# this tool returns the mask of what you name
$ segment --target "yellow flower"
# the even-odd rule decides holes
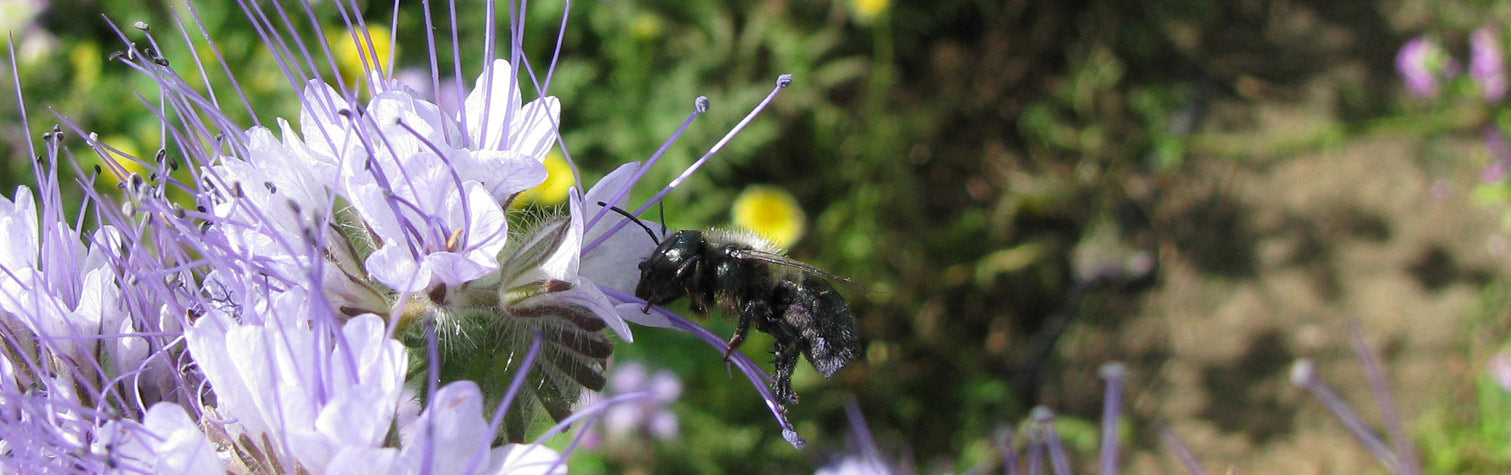
[[[629,30],[631,37],[640,40],[645,41],[655,39],[660,37],[664,29],[664,24],[660,17],[649,13],[640,13],[632,19]]]
[[[890,0],[852,0],[852,8],[856,20],[861,23],[868,23],[874,18],[886,12],[890,6]]]
[[[328,33],[327,38],[343,78],[348,84],[367,77],[367,71],[387,71],[390,57],[394,46],[391,42],[391,31],[383,26],[370,24],[367,28],[366,36],[349,29],[339,32]]]
[[[87,89],[95,86],[98,82],[102,70],[103,56],[98,45],[91,42],[82,42],[73,46],[69,52],[69,59],[74,73],[73,84],[75,88]]]
[[[551,151],[543,162],[548,173],[546,180],[539,185],[523,192],[511,204],[511,208],[519,208],[529,204],[548,206],[559,204],[565,201],[571,187],[575,185],[575,178],[569,165],[561,154],[556,151]]]
[[[145,179],[149,172],[138,160],[143,160],[137,141],[129,137],[120,135],[100,138],[100,143],[109,148],[103,148],[109,157],[98,157],[99,163],[102,171],[98,183],[111,186],[119,185],[125,178],[134,173],[142,175]],[[124,176],[118,176],[109,162],[117,163],[123,171]],[[147,161],[152,157],[146,157]]]
[[[732,207],[731,212],[735,225],[752,231],[764,237],[780,247],[786,248],[797,242],[806,232],[806,218],[802,210],[793,196],[782,188],[764,185],[750,185],[736,199]]]

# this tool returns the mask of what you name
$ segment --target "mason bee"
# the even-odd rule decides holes
[[[641,274],[634,294],[647,302],[645,312],[652,305],[665,305],[687,295],[690,299],[690,307],[697,315],[705,315],[713,304],[718,304],[726,314],[738,314],[739,321],[725,357],[743,343],[751,326],[774,337],[775,373],[772,385],[777,399],[785,403],[797,403],[797,397],[790,384],[799,354],[804,355],[825,378],[832,376],[860,354],[857,325],[846,301],[826,279],[853,282],[784,256],[778,248],[753,233],[714,229],[709,231],[683,230],[659,240],[656,250],[638,265]],[[655,233],[627,212],[615,208],[616,212],[635,220],[656,240]]]

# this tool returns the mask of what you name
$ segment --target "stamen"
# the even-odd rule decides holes
[[[1042,441],[1050,456],[1051,468],[1056,475],[1067,475],[1071,473],[1067,453],[1054,425],[1054,412],[1047,407],[1042,405],[1034,408],[1031,412],[1030,417],[1033,421]]]
[[[1099,455],[1101,474],[1115,475],[1118,473],[1118,428],[1122,396],[1121,392],[1123,380],[1127,372],[1127,367],[1121,363],[1114,362],[1103,365],[1098,374],[1106,380],[1106,384],[1101,425],[1101,445]]]
[[[453,231],[446,241],[445,246],[446,251],[451,252],[455,251],[457,248],[459,238],[461,237],[465,229],[464,228],[460,228]]]
[[[1357,320],[1349,320],[1348,325],[1350,340],[1363,368],[1378,409],[1385,423],[1386,428],[1395,449],[1395,454],[1399,459],[1401,473],[1413,475],[1421,472],[1420,464],[1412,441],[1405,429],[1393,396],[1385,379],[1385,374],[1379,363],[1378,357],[1365,341],[1363,332]]]
[[[1303,358],[1297,360],[1292,367],[1291,378],[1293,384],[1308,391],[1321,401],[1328,410],[1389,470],[1396,473],[1403,473],[1397,459],[1386,445],[1362,420],[1357,414],[1337,393],[1316,377],[1315,364],[1309,359]]]
[[[1206,475],[1207,472],[1188,445],[1175,434],[1163,421],[1157,423],[1159,435],[1162,441],[1174,454],[1189,474],[1194,475]]]
[[[791,84],[793,77],[789,74],[784,74],[779,77],[776,87],[749,113],[729,132],[714,145],[710,150],[697,160],[681,174],[670,182],[667,186],[636,210],[636,215],[643,214],[651,206],[658,202],[705,164],[712,156],[718,152],[758,115],[774,99],[778,92]]]
[[[725,340],[699,325],[675,313],[658,306],[650,307],[671,323],[673,328],[696,336],[711,346],[722,355],[729,355],[728,362],[734,364],[750,381],[762,398],[782,429],[784,439],[796,448],[802,449],[807,442],[799,435],[786,417],[786,409],[775,397],[768,387],[771,377],[762,368],[743,353],[738,351],[731,351]],[[608,287],[600,285],[599,289],[606,295],[621,302],[630,303],[645,303],[644,300]]]
[[[617,191],[607,202],[616,204],[621,202],[629,193],[634,184],[639,182],[653,165],[667,152],[672,144],[676,142],[695,119],[708,111],[709,101],[706,96],[699,96],[695,101],[695,109],[679,127],[645,163],[641,165],[634,175],[623,188]],[[623,226],[622,222],[584,248],[583,254],[590,252],[610,236],[614,235]],[[586,222],[585,229],[591,229],[604,214],[606,210],[601,209]]]

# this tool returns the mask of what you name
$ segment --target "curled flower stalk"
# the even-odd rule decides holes
[[[323,35],[313,12],[254,2],[238,2],[299,98],[298,118],[239,124],[226,111],[258,111],[191,4],[175,12],[182,46],[159,39],[144,22],[116,31],[125,47],[111,58],[156,83],[140,105],[161,122],[162,140],[152,157],[130,156],[61,114],[53,131],[26,145],[36,159],[36,185],[0,196],[0,465],[9,470],[192,472],[298,472],[371,470],[382,473],[562,472],[564,456],[528,438],[540,412],[558,421],[593,420],[609,406],[650,396],[622,394],[580,409],[575,405],[582,390],[602,390],[615,339],[633,342],[629,322],[693,331],[724,352],[723,341],[672,312],[641,313],[644,302],[632,296],[636,265],[655,245],[598,202],[644,212],[716,154],[790,81],[789,77],[707,154],[648,202],[629,207],[629,192],[664,152],[621,166],[588,189],[569,189],[565,214],[533,222],[511,218],[512,203],[547,179],[546,157],[556,148],[571,163],[560,137],[561,106],[521,49],[523,5],[484,9],[510,19],[507,25],[487,25],[484,58],[449,58],[482,65],[468,89],[456,67],[458,98],[451,107],[394,78],[370,34],[398,29],[367,26],[347,2],[335,2],[350,34]],[[765,384],[770,378],[750,358],[735,353],[731,361],[751,378],[795,446],[802,442]],[[310,27],[318,38],[350,38],[358,47],[362,79],[332,56],[342,49],[299,34]],[[225,66],[223,80],[212,79],[210,64],[172,64],[176,48]],[[441,59],[431,46],[429,91],[441,90]],[[88,152],[99,156],[104,165],[63,179]],[[83,191],[84,209],[65,211],[62,197],[75,187]],[[501,31],[508,33],[507,59],[493,56]],[[93,190],[100,180],[120,184],[113,194]],[[217,97],[212,91],[223,82],[237,94]],[[708,107],[701,97],[689,123]]]

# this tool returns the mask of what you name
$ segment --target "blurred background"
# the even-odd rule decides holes
[[[1378,352],[1423,465],[1435,472],[1511,471],[1511,369],[1498,358],[1511,328],[1511,253],[1510,109],[1504,106],[1511,3],[1506,0],[1337,2],[1323,1],[762,1],[710,2],[579,0],[573,6],[549,93],[562,98],[564,140],[589,183],[624,161],[645,160],[677,129],[701,94],[714,105],[670,150],[636,193],[641,201],[699,157],[788,72],[797,80],[717,158],[669,197],[665,217],[672,228],[748,225],[788,245],[792,256],[862,283],[866,289],[842,287],[860,322],[867,355],[828,381],[803,363],[794,381],[803,401],[789,412],[809,449],[789,447],[748,381],[728,374],[717,352],[685,333],[641,328],[633,345],[618,345],[612,388],[628,391],[649,383],[680,388],[681,398],[666,408],[611,423],[572,459],[578,469],[641,472],[803,472],[860,450],[843,406],[853,397],[883,457],[920,471],[1001,469],[998,433],[1015,428],[1035,404],[1053,408],[1079,468],[1094,467],[1103,387],[1097,369],[1111,360],[1128,364],[1123,466],[1138,472],[1169,472],[1181,466],[1158,436],[1162,426],[1185,441],[1209,469],[1259,473],[1379,471],[1380,464],[1316,400],[1289,382],[1291,363],[1303,356],[1378,431],[1383,421],[1349,342],[1349,322],[1358,322],[1368,345]],[[64,115],[125,154],[151,157],[162,137],[149,108],[154,83],[107,59],[122,43],[107,22],[150,22],[166,57],[190,78],[195,54],[213,74],[222,67],[190,26],[198,50],[188,50],[170,11],[190,25],[194,19],[182,5],[82,1],[0,0],[0,30],[12,34],[34,139]],[[195,9],[257,110],[223,102],[237,120],[297,118],[297,100],[261,39],[233,3]],[[0,101],[0,182],[6,194],[33,179],[14,100]],[[396,66],[400,77],[428,77],[428,54],[420,3],[404,2],[397,19]],[[537,69],[549,65],[563,2],[531,1],[525,48]],[[479,71],[482,16],[464,4],[462,70],[468,86]],[[319,16],[345,65],[358,63],[334,11]],[[388,25],[392,5],[360,1],[371,24]],[[766,364],[770,338],[756,333],[743,350]],[[542,190],[527,206],[555,210],[563,195]],[[717,334],[731,334],[734,320],[716,317],[705,321]],[[81,169],[100,159],[80,155]]]

